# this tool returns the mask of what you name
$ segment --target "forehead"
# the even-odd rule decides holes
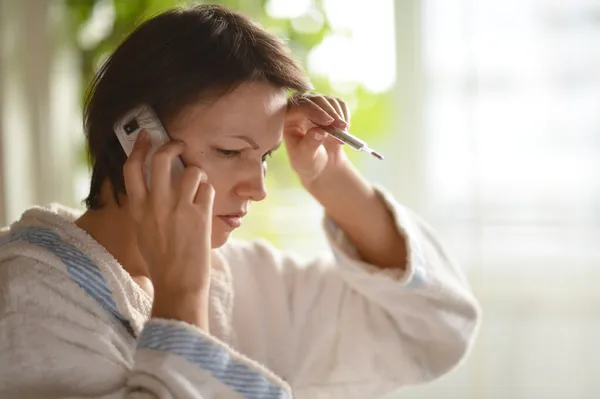
[[[209,129],[214,133],[233,129],[240,133],[248,134],[280,128],[284,118],[287,106],[287,98],[284,90],[265,83],[252,82],[241,84],[233,90],[215,100],[202,101],[185,109],[174,123],[173,130],[185,130],[193,126]]]

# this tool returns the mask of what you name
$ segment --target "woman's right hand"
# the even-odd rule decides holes
[[[182,142],[172,141],[162,146],[154,153],[150,167],[151,177],[151,190],[147,187],[144,172],[144,164],[150,148],[150,141],[147,133],[143,131],[139,135],[134,148],[124,166],[124,177],[130,211],[137,228],[137,240],[139,249],[146,263],[154,289],[153,317],[182,320],[208,330],[208,300],[210,281],[211,226],[214,190],[207,182],[206,174],[200,169],[192,166],[186,167],[175,183],[171,180],[171,161],[183,152],[184,146]]]

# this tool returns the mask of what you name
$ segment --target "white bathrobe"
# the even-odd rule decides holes
[[[214,253],[210,314],[210,335],[194,326],[178,321],[150,318],[152,299],[140,288],[105,249],[72,223],[78,215],[74,211],[55,205],[30,209],[2,234],[0,250],[0,398],[228,398],[364,399],[377,398],[404,386],[427,382],[448,372],[464,358],[472,344],[478,328],[480,310],[458,266],[452,262],[433,232],[413,213],[381,192],[396,220],[399,231],[408,240],[408,270],[380,270],[359,260],[352,244],[330,219],[323,222],[334,255],[304,265],[264,241],[228,243]]]

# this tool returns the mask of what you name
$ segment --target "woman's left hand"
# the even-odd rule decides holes
[[[342,147],[343,143],[327,133],[322,127],[333,126],[347,131],[349,125],[349,110],[344,101],[338,98],[314,94],[295,96],[289,101],[284,130],[284,139],[292,167],[296,172],[305,186],[309,185],[330,171],[334,171],[348,162]]]

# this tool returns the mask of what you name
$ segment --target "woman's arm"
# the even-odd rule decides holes
[[[373,187],[350,163],[346,161],[344,165],[320,176],[319,179],[306,184],[306,189],[325,209],[326,214],[341,228],[354,245],[360,256],[365,262],[382,268],[397,268],[405,271],[407,260],[406,242],[396,226],[395,220],[389,209]]]
[[[329,135],[323,127],[331,125],[341,129],[348,129],[350,120],[349,109],[343,100],[321,95],[304,95],[293,98],[288,107],[284,135],[291,164],[304,186],[313,197],[323,205],[327,213],[336,224],[341,227],[354,244],[362,259],[381,268],[392,268],[404,270],[406,266],[406,243],[396,228],[393,218],[386,206],[366,179],[355,169],[346,156],[340,142]]]

